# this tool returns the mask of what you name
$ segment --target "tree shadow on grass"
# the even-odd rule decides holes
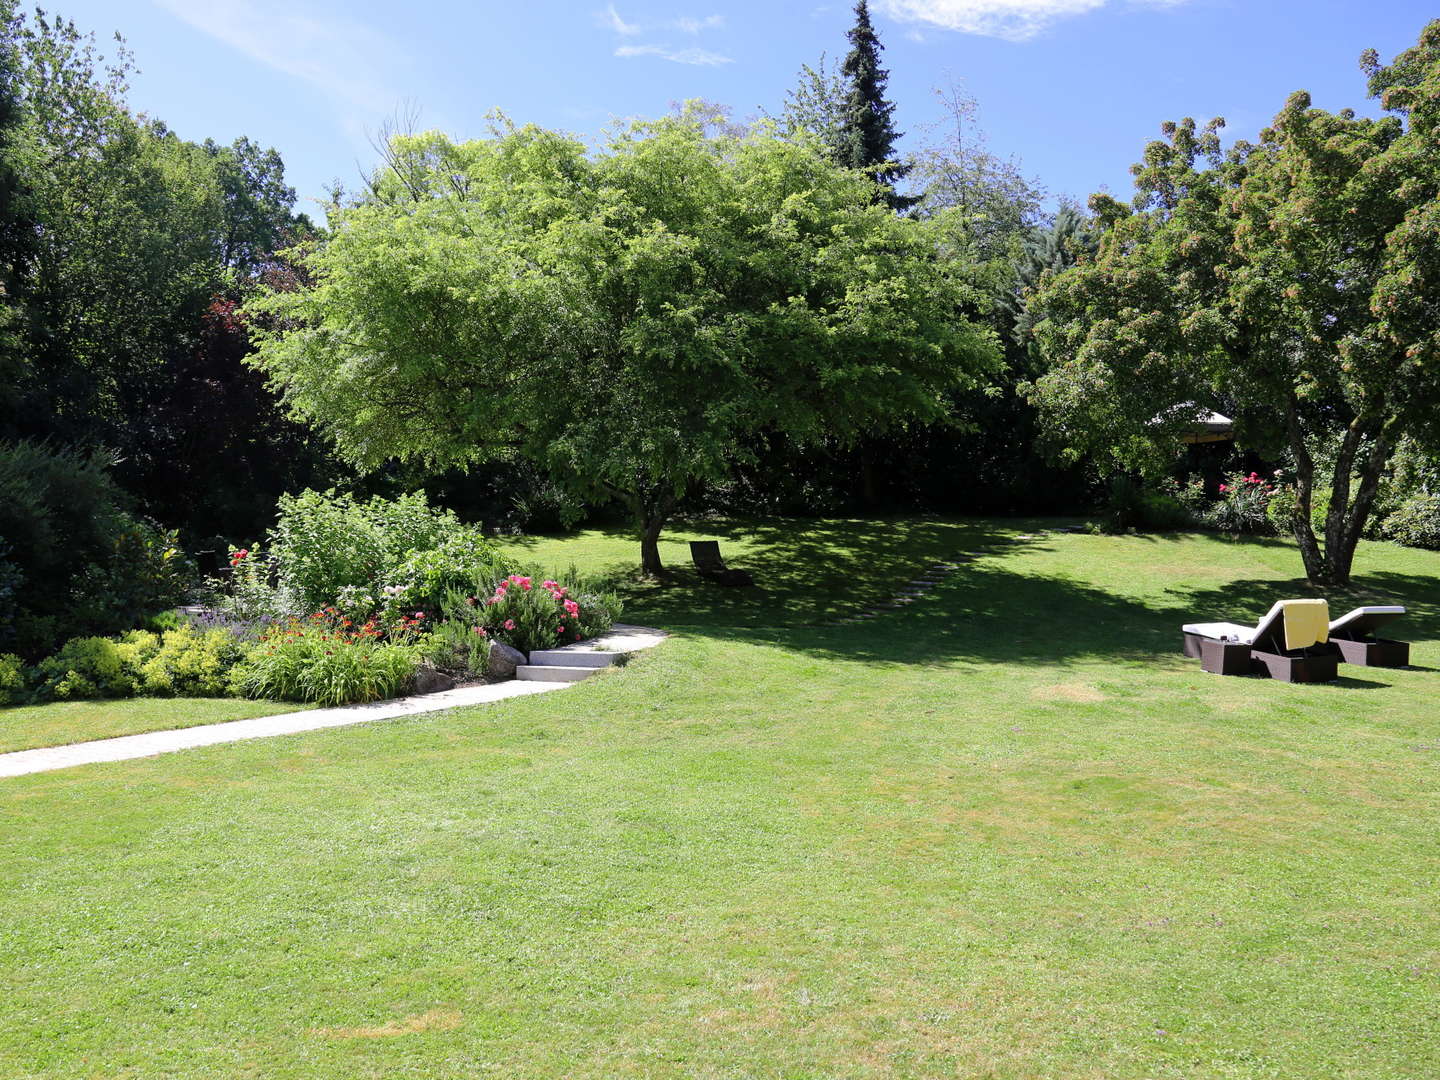
[[[926,597],[904,608],[843,627],[770,622],[749,626],[676,618],[672,625],[688,634],[727,640],[758,640],[818,657],[884,663],[964,662],[1039,665],[1106,659],[1121,663],[1153,662],[1159,656],[1179,657],[1182,624],[1194,621],[1256,622],[1275,600],[1317,595],[1305,580],[1242,579],[1220,586],[1173,589],[1153,599],[1123,596],[1067,578],[1014,571],[992,560],[964,565]],[[1406,622],[1397,626],[1397,636],[1407,641],[1440,638],[1440,581],[1425,575],[1378,571],[1358,580],[1354,588],[1330,595],[1334,617],[1363,604],[1401,603],[1407,608]],[[1347,674],[1331,685],[1344,689],[1380,689],[1391,684]],[[1017,545],[1003,537],[995,541],[995,550],[1015,550]]]

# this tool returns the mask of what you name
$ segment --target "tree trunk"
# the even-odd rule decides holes
[[[653,577],[663,574],[664,568],[659,555],[658,542],[662,530],[677,502],[676,496],[668,489],[660,488],[636,498],[634,505],[641,546],[641,562],[642,572]]]
[[[1288,441],[1296,463],[1296,508],[1292,526],[1302,558],[1308,580],[1313,584],[1320,585],[1326,574],[1325,558],[1311,525],[1311,512],[1314,476],[1314,463],[1305,444],[1298,414],[1298,404],[1292,396],[1287,405],[1286,419]]]
[[[657,576],[663,573],[664,569],[658,550],[658,541],[664,522],[663,518],[653,517],[642,521],[640,529],[642,571],[648,575]]]

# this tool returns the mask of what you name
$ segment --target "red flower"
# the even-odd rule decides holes
[[[248,557],[249,553],[248,549],[241,549],[232,553],[230,560],[231,567],[235,567],[246,558]]]

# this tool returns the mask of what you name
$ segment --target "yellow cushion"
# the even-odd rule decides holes
[[[1322,599],[1299,599],[1282,601],[1285,636],[1285,645],[1287,650],[1303,649],[1313,645],[1327,643],[1329,626],[1328,602]]]

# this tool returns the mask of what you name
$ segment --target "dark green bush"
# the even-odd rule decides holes
[[[181,602],[193,581],[193,567],[178,548],[175,537],[141,520],[130,511],[128,500],[111,478],[104,458],[30,442],[0,444],[0,535],[7,550],[0,557],[0,602],[6,602],[10,618],[0,622],[0,646],[32,659],[51,651],[61,642],[74,637],[112,634],[139,624],[154,613]]]
[[[1381,533],[1385,538],[1409,546],[1440,550],[1440,494],[1417,493],[1410,496],[1385,518],[1381,527]]]

